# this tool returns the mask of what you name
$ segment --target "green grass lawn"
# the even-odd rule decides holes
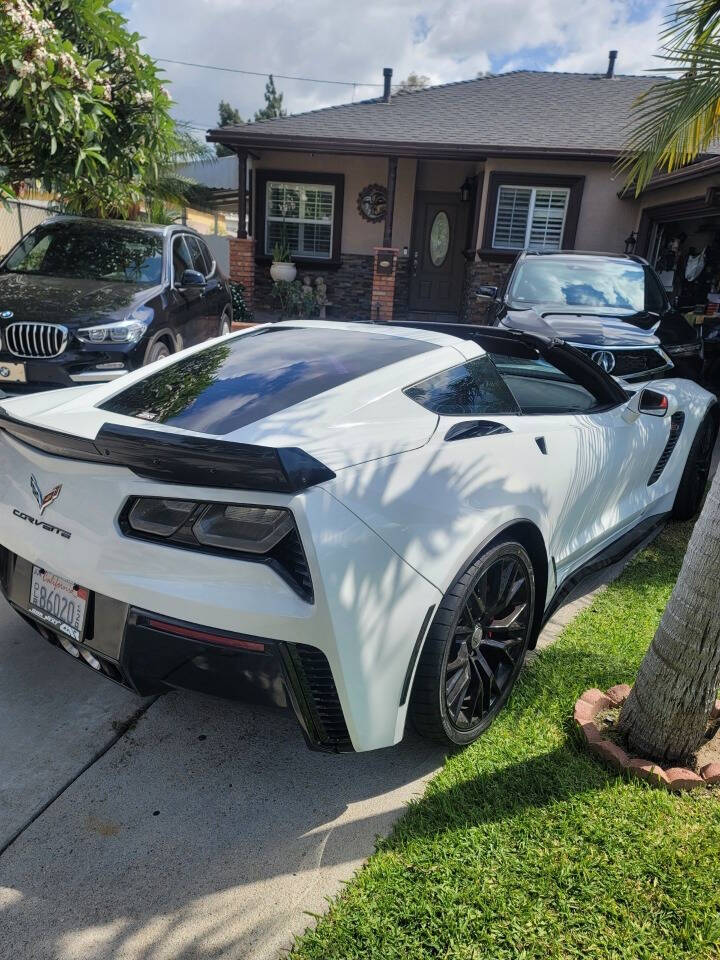
[[[587,688],[632,681],[676,579],[691,527],[687,524],[668,528],[523,674],[509,703],[487,734],[471,747],[452,756],[362,870],[316,926],[299,940],[292,957],[318,960],[451,958],[455,960],[578,958],[716,958],[720,956],[720,794],[705,790],[678,796],[614,774],[582,750],[571,721],[574,700]]]

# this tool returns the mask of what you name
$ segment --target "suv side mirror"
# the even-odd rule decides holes
[[[476,298],[481,301],[494,300],[497,298],[498,288],[497,286],[487,285],[481,285],[476,289],[475,294]]]
[[[205,276],[201,272],[191,269],[187,269],[183,271],[181,278],[180,285],[182,287],[205,286],[206,282]]]

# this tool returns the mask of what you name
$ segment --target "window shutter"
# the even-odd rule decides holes
[[[556,250],[561,248],[565,216],[569,194],[567,189],[552,189],[536,188],[532,219],[527,244],[528,249],[535,250],[545,249]]]
[[[296,183],[267,182],[266,202],[265,253],[272,254],[275,243],[286,242],[292,255],[309,258],[330,259],[332,252],[332,240],[335,194],[333,186]]]
[[[526,188],[507,186],[500,186],[498,193],[495,227],[493,241],[493,247],[519,249],[525,248],[528,218],[532,196],[532,188]]]

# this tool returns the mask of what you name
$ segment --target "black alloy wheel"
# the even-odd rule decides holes
[[[690,519],[696,515],[701,507],[711,468],[713,453],[718,432],[718,419],[709,412],[701,423],[691,446],[677,492],[672,514],[673,519],[682,521]]]
[[[520,670],[530,641],[534,618],[535,586],[532,564],[526,551],[520,543],[508,542],[489,549],[467,568],[447,593],[434,618],[418,666],[410,708],[413,723],[421,734],[455,745],[463,745],[473,741],[488,727],[507,699]]]

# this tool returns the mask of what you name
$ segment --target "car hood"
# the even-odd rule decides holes
[[[162,288],[102,280],[49,277],[8,272],[0,274],[0,315],[7,311],[13,314],[12,318],[2,318],[12,321],[48,321],[68,324],[79,323],[91,318],[123,319],[134,307],[146,302]]]
[[[502,323],[507,326],[548,336],[554,336],[575,344],[600,346],[604,347],[623,346],[654,347],[661,343],[654,332],[658,324],[658,317],[648,314],[631,316],[652,320],[652,326],[645,329],[630,322],[629,318],[604,315],[596,313],[540,311],[534,308],[526,310],[510,310]]]

